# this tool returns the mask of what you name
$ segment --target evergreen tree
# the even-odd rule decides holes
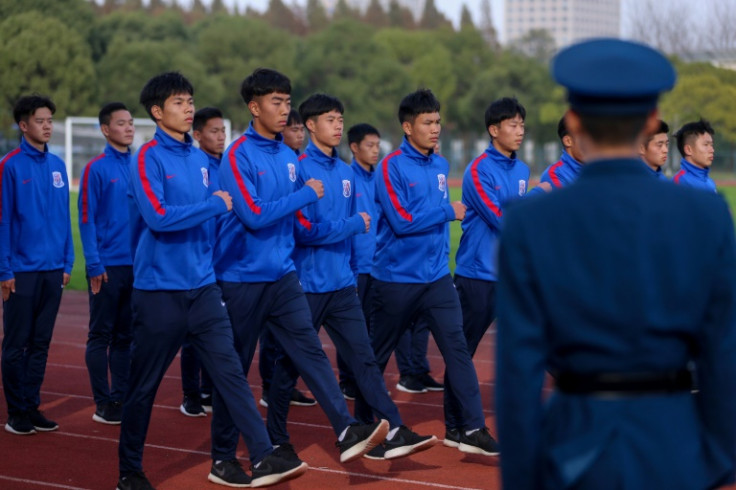
[[[329,24],[329,19],[322,3],[320,0],[308,0],[306,7],[306,16],[308,28],[310,32],[317,32],[326,28]]]
[[[366,10],[362,20],[366,23],[376,28],[382,28],[388,26],[389,22],[387,12],[383,8],[379,0],[371,0]]]
[[[476,29],[473,21],[472,16],[466,4],[463,4],[461,12],[461,16],[460,25],[461,30],[466,29]]]
[[[394,27],[407,29],[411,29],[415,28],[415,23],[414,18],[410,10],[398,3],[398,0],[390,0],[388,14],[389,26]]]
[[[418,26],[423,29],[432,30],[444,27],[452,27],[451,23],[436,7],[434,0],[425,0],[424,9]]]

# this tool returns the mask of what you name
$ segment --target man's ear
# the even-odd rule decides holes
[[[103,135],[107,138],[109,137],[110,131],[109,125],[105,124],[101,124],[103,125],[100,125],[100,129]]]
[[[358,151],[359,146],[358,143],[352,142],[354,143],[350,143],[349,146],[350,149],[353,154],[356,154]]]
[[[22,133],[26,133],[28,130],[28,124],[26,120],[21,120],[20,122],[19,120],[18,126],[20,130]]]
[[[499,131],[499,126],[494,124],[490,125],[489,125],[487,129],[490,136],[494,139],[498,137]]]
[[[411,136],[412,132],[413,125],[408,121],[404,121],[402,124],[402,129],[407,136]]]
[[[151,108],[151,114],[156,121],[162,120],[163,116],[163,108],[157,105],[153,105]]]
[[[304,125],[308,132],[310,133],[314,133],[316,124],[315,120],[311,118],[306,121],[305,121]]]
[[[260,107],[258,103],[254,100],[251,100],[247,105],[248,108],[253,117],[259,117],[260,115]]]

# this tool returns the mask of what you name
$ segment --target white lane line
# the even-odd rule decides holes
[[[83,487],[78,487],[59,484],[42,481],[33,480],[20,478],[16,478],[3,475],[0,475],[0,480],[2,480],[26,484],[36,485],[40,486],[44,488],[57,488],[71,490],[90,490]]]

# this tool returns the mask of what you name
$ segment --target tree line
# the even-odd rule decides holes
[[[365,11],[354,10],[341,0],[329,15],[318,0],[308,0],[304,8],[289,7],[281,0],[271,0],[266,12],[228,10],[221,0],[206,5],[200,0],[194,0],[189,7],[161,0],[105,0],[100,4],[84,0],[0,0],[0,96],[4,99],[0,111],[0,130],[12,135],[12,105],[19,96],[33,91],[50,95],[58,105],[57,120],[67,116],[94,116],[105,101],[122,100],[137,117],[147,117],[138,103],[140,88],[153,74],[177,69],[194,82],[196,106],[219,106],[239,131],[250,121],[238,92],[242,79],[255,68],[268,65],[292,78],[294,106],[313,92],[327,92],[340,98],[346,106],[346,126],[365,121],[375,125],[392,144],[397,144],[401,135],[396,115],[399,98],[418,87],[431,87],[442,103],[443,140],[463,141],[462,165],[477,151],[473,143],[485,137],[483,111],[490,101],[503,96],[515,96],[527,107],[527,138],[534,142],[535,153],[524,155],[527,161],[542,167],[549,163],[542,151],[543,143],[556,142],[556,123],[565,110],[564,91],[553,83],[548,72],[549,48],[528,49],[540,45],[538,32],[512,46],[500,47],[492,27],[489,1],[484,0],[481,21],[476,25],[466,7],[457,30],[436,8],[433,0],[428,0],[418,21],[394,0],[385,9],[378,0],[372,0]],[[681,121],[702,116],[710,118],[725,141],[736,141],[736,73],[703,64],[678,63],[680,79],[677,89],[663,100],[663,114],[668,120]]]

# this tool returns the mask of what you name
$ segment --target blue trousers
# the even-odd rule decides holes
[[[134,289],[132,299],[134,337],[131,352],[131,366],[128,391],[124,400],[119,450],[119,463],[121,475],[141,470],[144,445],[156,392],[165,373],[185,339],[194,347],[203,365],[211,375],[215,387],[224,401],[221,411],[227,414],[244,438],[252,460],[259,461],[274,450],[249,387],[239,358],[234,348],[233,333],[219,287],[212,284],[197,289],[184,291],[146,291]]]
[[[382,374],[375,360],[362,311],[355,287],[350,286],[337,291],[318,294],[307,293],[306,297],[312,316],[312,325],[315,332],[319,331],[320,326],[324,326],[339,353],[350,360],[352,371],[358,374],[355,378],[359,394],[356,400],[356,418],[363,423],[374,422],[373,412],[380,419],[387,419],[392,427],[399,427],[402,422],[397,408],[388,395]],[[277,360],[269,396],[269,405],[267,427],[274,444],[281,444],[289,441],[286,425],[290,399],[298,374],[290,357],[292,351],[287,349],[286,354]]]
[[[462,416],[468,429],[485,428],[485,418],[483,413],[477,376],[463,332],[461,307],[451,276],[448,274],[434,282],[425,284],[397,283],[386,282],[374,279],[373,283],[374,293],[371,314],[372,336],[374,350],[379,367],[384,370],[390,356],[407,326],[421,320],[426,321],[446,364],[445,391],[451,390],[462,406]]]
[[[133,277],[132,266],[111,266],[106,268],[108,282],[103,282],[100,291],[93,295],[89,289],[90,316],[88,337],[85,355],[94,401],[98,405],[122,401],[127,390],[130,360],[130,346],[132,338],[131,296],[133,287]],[[111,379],[108,383],[108,371]]]
[[[196,350],[189,342],[185,340],[181,348],[180,361],[181,370],[182,388],[184,395],[190,397],[197,399],[203,394],[212,394],[212,382],[211,378],[197,356]]]
[[[3,387],[9,414],[13,415],[38,408],[40,404],[40,389],[43,381],[52,334],[61,299],[63,275],[63,270],[36,272],[23,272],[15,274],[15,284],[16,292],[11,294],[8,300],[3,302],[3,327],[2,356],[1,363]]]
[[[454,281],[462,309],[464,335],[471,357],[475,354],[480,341],[492,322],[495,316],[496,290],[496,282],[468,278],[456,275]],[[460,429],[467,428],[462,413],[460,401],[453,392],[445,389],[444,398],[445,422],[447,428],[456,428]]]
[[[368,274],[358,274],[357,292],[369,336],[371,331],[370,324],[370,308],[372,291],[371,287],[372,277]],[[348,362],[346,362],[338,352],[336,357],[340,383],[345,382],[355,384],[355,377]]]
[[[277,359],[283,353],[280,344],[276,341],[270,328],[266,327],[262,332],[259,341],[259,373],[261,378],[264,391],[269,390],[270,388],[274,370]]]
[[[267,326],[272,329],[275,338],[292,357],[294,364],[330,421],[336,434],[340,434],[347,426],[356,421],[350,414],[337,383],[329,361],[323,350],[317,333],[312,326],[311,314],[305,296],[295,272],[291,272],[275,282],[257,283],[242,283],[222,282],[221,286],[232,324],[236,348],[240,356],[241,363],[247,374],[261,331]],[[237,446],[237,432],[228,412],[219,408],[225,396],[215,387],[213,394],[212,447],[212,459],[225,460],[234,458]]]

